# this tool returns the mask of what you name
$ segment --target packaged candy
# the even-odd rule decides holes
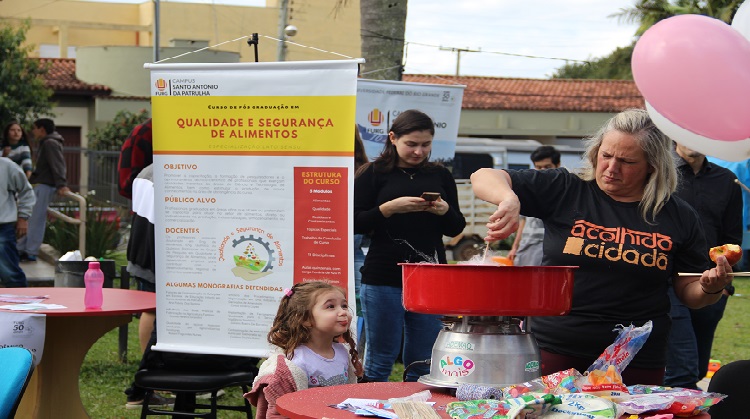
[[[582,392],[604,397],[619,399],[629,394],[627,387],[623,384],[621,374],[646,341],[652,330],[652,321],[647,321],[642,327],[635,327],[631,325],[627,327],[619,326],[620,332],[615,340],[586,371],[583,377],[576,381],[576,385]]]
[[[621,400],[617,402],[629,413],[640,413],[633,410],[640,409],[649,409],[642,412],[649,411],[657,413],[672,414],[676,417],[691,417],[706,412],[710,407],[719,402],[727,396],[721,394],[681,388],[674,388],[655,386],[634,385],[629,387],[633,394],[626,400]],[[660,398],[663,403],[659,402]]]
[[[571,393],[579,391],[575,384],[576,379],[583,375],[575,369],[572,368],[567,370],[554,373],[520,384],[509,386],[502,388],[503,393],[505,397],[516,397],[531,392],[536,392],[553,394],[557,395]]]
[[[554,395],[537,393],[529,393],[519,397],[496,400],[494,399],[461,401],[449,403],[446,407],[446,411],[452,419],[471,419],[475,418],[500,419],[510,419],[520,417],[538,417],[546,413],[552,405],[560,404],[560,399]]]
[[[636,395],[632,395],[627,399],[618,401],[617,404],[628,414],[639,414],[647,412],[658,411],[668,409],[674,401],[674,397],[667,394],[638,394]]]
[[[604,419],[618,419],[622,414],[622,410],[614,403],[607,399],[588,394],[565,394],[560,396],[560,404],[552,405],[542,418],[557,419],[572,419],[577,418]]]

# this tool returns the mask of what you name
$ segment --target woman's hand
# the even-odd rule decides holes
[[[505,239],[513,233],[517,231],[519,223],[520,211],[520,202],[515,194],[511,194],[499,203],[498,208],[489,218],[488,231],[485,241],[493,241]]]
[[[727,285],[731,283],[731,277],[726,273],[731,273],[732,269],[725,256],[718,256],[716,259],[717,266],[703,272],[699,282],[703,292],[713,295],[716,294],[721,294],[721,292]]]
[[[437,213],[435,209],[431,209],[431,205],[438,201],[427,201],[420,197],[404,196],[405,197],[400,197],[384,203],[379,207],[382,214],[387,218],[398,213],[423,212],[428,210],[434,213]],[[441,215],[447,212],[448,204],[444,202],[445,208],[442,214],[437,215]]]
[[[688,307],[692,309],[698,309],[717,302],[721,297],[726,286],[731,283],[731,276],[727,274],[732,272],[732,269],[724,256],[719,256],[716,260],[716,267],[710,269],[703,272],[700,278],[696,280],[695,277],[683,276],[674,277],[674,290],[679,299]]]
[[[518,229],[520,217],[520,201],[512,189],[512,181],[508,173],[502,170],[483,168],[478,170],[471,175],[472,189],[477,197],[491,203],[498,204],[498,209],[489,217],[488,232],[485,241],[490,242],[507,238]]]

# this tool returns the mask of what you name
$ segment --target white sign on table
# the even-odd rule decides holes
[[[33,362],[35,366],[41,361],[43,353],[46,329],[46,315],[33,313],[0,312],[0,348],[11,347],[21,347],[29,350],[33,356]]]

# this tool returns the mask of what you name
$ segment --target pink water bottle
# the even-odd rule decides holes
[[[100,262],[89,262],[89,267],[84,276],[85,290],[84,304],[86,309],[98,309],[102,307],[103,299],[103,291],[104,275],[100,268]]]

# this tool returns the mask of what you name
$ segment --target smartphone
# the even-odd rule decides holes
[[[421,196],[421,198],[425,199],[427,201],[437,201],[440,197],[440,193],[434,192],[424,192]]]

